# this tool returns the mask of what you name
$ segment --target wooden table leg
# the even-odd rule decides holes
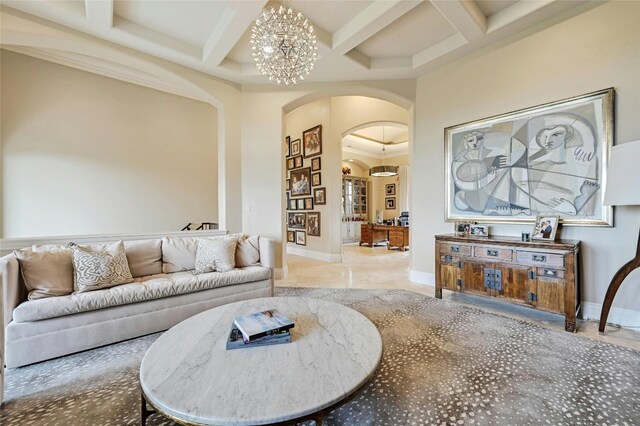
[[[602,308],[599,324],[599,333],[604,334],[607,320],[610,309],[616,294],[620,286],[626,277],[634,270],[640,266],[640,232],[639,234],[638,243],[635,258],[623,265],[614,276],[608,288]]]

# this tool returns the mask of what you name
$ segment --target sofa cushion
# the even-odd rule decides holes
[[[236,267],[243,267],[255,265],[260,265],[259,244],[259,235],[251,236],[240,234],[232,234],[232,236],[238,236],[238,241],[235,256],[235,261]]]
[[[235,256],[237,241],[237,237],[229,236],[221,239],[198,239],[198,243],[195,264],[195,273],[198,274],[206,273],[215,271],[224,272],[232,270],[235,266]]]
[[[191,237],[162,237],[162,273],[168,273],[195,270],[195,261],[197,250],[197,238]]]
[[[87,292],[128,283],[133,280],[128,264],[123,242],[119,241],[108,245],[102,249],[98,249],[82,246],[71,242],[69,246],[72,250],[72,258],[74,270],[74,290],[77,292]]]
[[[158,274],[162,273],[162,239],[150,239],[146,240],[124,241],[126,255],[131,274],[134,278],[139,277]]]
[[[13,251],[20,265],[20,270],[28,292],[28,299],[32,300],[49,297],[67,295],[73,292],[73,270],[71,258],[71,250],[65,248],[61,250],[39,252],[26,249]]]
[[[138,240],[124,241],[125,250],[130,270],[133,277],[137,277],[162,273],[162,239],[149,239],[147,240]],[[65,250],[69,251],[69,267],[72,269],[71,252],[67,245],[51,244],[47,245],[33,245],[31,250],[39,252],[57,250]],[[91,244],[83,244],[83,246],[91,248],[95,250],[103,250],[112,243],[93,243]]]
[[[156,299],[200,291],[223,286],[266,280],[271,277],[271,270],[265,267],[254,266],[249,268],[235,269],[225,273],[218,272],[196,275],[191,271],[166,274],[136,278],[132,283],[97,291],[82,293],[75,293],[71,295],[23,302],[13,312],[13,321],[18,322],[36,321],[116,306]]]

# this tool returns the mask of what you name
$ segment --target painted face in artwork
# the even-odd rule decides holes
[[[554,127],[541,130],[536,137],[536,141],[539,146],[547,150],[554,150],[560,147],[564,146],[567,139],[568,132],[565,126],[560,125]]]
[[[484,134],[481,132],[477,132],[477,131],[465,135],[463,138],[463,142],[467,149],[472,150],[478,149],[481,144]]]

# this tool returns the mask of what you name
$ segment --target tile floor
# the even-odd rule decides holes
[[[408,290],[434,297],[434,287],[423,285],[409,281],[409,252],[390,251],[383,247],[362,247],[354,245],[343,245],[343,263],[330,263],[298,256],[288,255],[288,276],[284,279],[276,281],[276,286],[305,287],[350,288],[383,289],[391,288]],[[533,322],[551,329],[564,330],[564,317],[487,298],[467,295],[444,290],[443,297],[456,302],[469,305],[502,315]],[[577,333],[584,336],[635,349],[640,351],[640,330],[623,329],[608,327],[604,336],[599,335],[596,322],[579,320]]]

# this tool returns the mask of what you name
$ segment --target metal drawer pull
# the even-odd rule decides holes
[[[490,256],[494,257],[498,257],[499,253],[498,254],[498,250],[487,250],[487,255]]]
[[[451,252],[458,253],[459,253],[460,249],[460,247],[458,246],[452,246],[450,247],[451,251]]]
[[[558,271],[554,269],[544,269],[544,276],[553,277],[557,277],[558,275]]]
[[[452,260],[452,256],[448,255],[445,255],[444,257],[444,261],[447,262],[451,262]]]
[[[533,254],[532,257],[532,261],[539,262],[546,262],[547,258],[547,256],[543,255],[539,255]]]

